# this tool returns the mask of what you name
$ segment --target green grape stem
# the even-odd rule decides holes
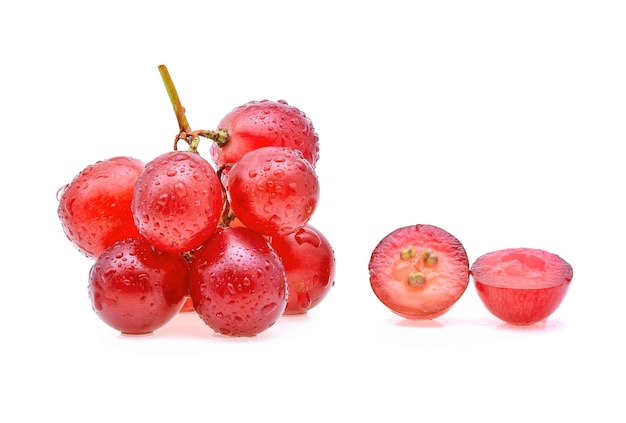
[[[185,115],[185,110],[181,103],[180,99],[170,74],[166,66],[161,64],[158,68],[172,105],[179,125],[179,129],[181,133],[190,134],[192,131]]]
[[[168,69],[165,65],[160,65],[158,68],[167,92],[179,125],[179,132],[176,137],[174,143],[174,149],[177,149],[178,140],[184,140],[189,146],[189,151],[198,153],[198,148],[201,137],[210,139],[222,147],[228,140],[228,133],[224,128],[216,131],[208,130],[202,130],[192,131],[185,114],[185,109],[182,105],[178,94]]]

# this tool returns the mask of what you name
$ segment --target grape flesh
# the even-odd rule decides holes
[[[466,290],[470,276],[467,252],[461,242],[449,232],[437,226],[424,224],[399,227],[384,237],[373,250],[368,266],[371,288],[378,299],[393,312],[405,318],[415,320],[425,320],[437,318],[448,312]]]
[[[471,273],[479,297],[487,309],[496,317],[510,324],[523,325],[533,324],[545,320],[556,311],[565,297],[573,277],[573,268],[569,263],[557,255],[544,250],[529,248],[510,248],[490,252],[479,257],[473,264],[471,268]]]
[[[236,108],[222,118],[218,125],[218,129],[226,129],[228,133],[228,141],[225,145],[212,144],[210,153],[216,166],[220,167],[226,164],[234,164],[245,154],[255,149],[267,146],[277,146],[295,149],[301,151],[306,160],[314,167],[319,157],[319,139],[311,121],[302,111],[282,100],[277,101],[264,100],[260,101],[253,101]]]
[[[243,225],[263,235],[270,236],[282,236],[296,231],[306,225],[317,206],[320,193],[319,182],[315,171],[298,150],[279,147],[264,147],[249,152],[234,165],[229,172],[227,188],[231,209]]]
[[[161,327],[177,314],[183,305],[187,288],[186,280],[188,264],[181,254],[164,253],[155,249],[145,238],[139,236],[116,242],[97,259],[90,270],[88,291],[94,311],[108,326],[127,334],[141,334],[150,333]]]
[[[222,212],[223,204],[223,197],[221,185],[216,173],[210,163],[196,153],[185,151],[173,151],[161,155],[147,164],[144,171],[137,180],[132,205],[134,220],[139,232],[144,236],[158,249],[168,252],[185,252],[196,248],[209,238],[216,228]]]
[[[268,329],[280,318],[286,308],[288,287],[284,267],[279,257],[264,237],[245,227],[220,228],[202,247],[195,251],[190,264],[189,282],[189,292],[196,311],[206,324],[220,334],[231,336],[254,336]]]
[[[118,156],[89,165],[84,169],[67,185],[59,191],[59,204],[57,210],[64,232],[69,240],[86,256],[94,259],[101,255],[103,251],[117,241],[129,237],[133,237],[139,234],[132,215],[131,206],[135,184],[144,168],[143,162],[134,158],[123,156]]]
[[[334,252],[327,238],[317,229],[311,225],[307,225],[295,232],[282,237],[272,237],[271,244],[281,259],[285,268],[289,287],[289,299],[284,314],[290,315],[307,313],[311,309],[318,305],[328,294],[335,281],[335,259]]]

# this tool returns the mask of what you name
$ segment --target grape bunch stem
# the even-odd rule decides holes
[[[224,145],[228,140],[228,132],[224,129],[220,129],[216,131],[208,130],[192,130],[185,115],[185,109],[182,105],[179,96],[167,67],[161,64],[158,68],[166,89],[177,119],[179,127],[179,133],[176,135],[174,143],[174,150],[177,150],[178,142],[183,139],[188,145],[188,151],[198,154],[198,148],[201,137],[210,139],[220,145]],[[221,175],[228,166],[222,166],[217,172],[222,190],[224,204],[220,220],[222,226],[227,227],[235,218],[231,211],[225,188],[222,183]]]
[[[220,145],[224,145],[228,140],[228,133],[224,128],[216,131],[210,130],[192,130],[186,117],[185,113],[185,109],[182,105],[179,96],[167,67],[161,64],[158,68],[166,89],[179,125],[179,133],[176,135],[174,143],[174,150],[178,149],[178,142],[181,140],[185,141],[189,146],[188,150],[198,154],[198,148],[201,137],[210,139]]]

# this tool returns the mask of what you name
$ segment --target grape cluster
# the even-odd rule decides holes
[[[145,164],[137,158],[121,156],[100,161],[87,167],[59,191],[58,215],[67,238],[85,255],[95,260],[89,272],[88,291],[93,309],[106,324],[125,334],[151,333],[164,325],[180,312],[196,312],[213,331],[230,336],[254,336],[275,324],[282,315],[305,313],[323,300],[334,284],[335,262],[334,252],[327,238],[309,223],[319,201],[320,189],[315,167],[319,154],[319,139],[310,119],[301,111],[283,101],[253,101],[234,109],[221,120],[217,130],[191,130],[167,69],[161,64],[160,71],[179,123],[173,150],[164,153]],[[200,138],[211,140],[211,163],[198,153]],[[177,148],[182,140],[189,146],[185,151]]]

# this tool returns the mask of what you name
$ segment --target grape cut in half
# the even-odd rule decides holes
[[[471,272],[479,297],[488,310],[496,317],[508,323],[520,325],[533,324],[544,320],[554,312],[562,302],[569,288],[570,283],[573,277],[573,270],[570,264],[560,257],[544,250],[528,248],[510,248],[491,252],[479,257],[472,265]]]
[[[469,282],[469,263],[467,253],[459,240],[448,232],[436,226],[423,224],[399,228],[384,237],[375,248],[370,258],[369,269],[371,287],[378,299],[391,310],[404,318],[416,320],[432,319],[440,316],[447,312],[463,294]]]

